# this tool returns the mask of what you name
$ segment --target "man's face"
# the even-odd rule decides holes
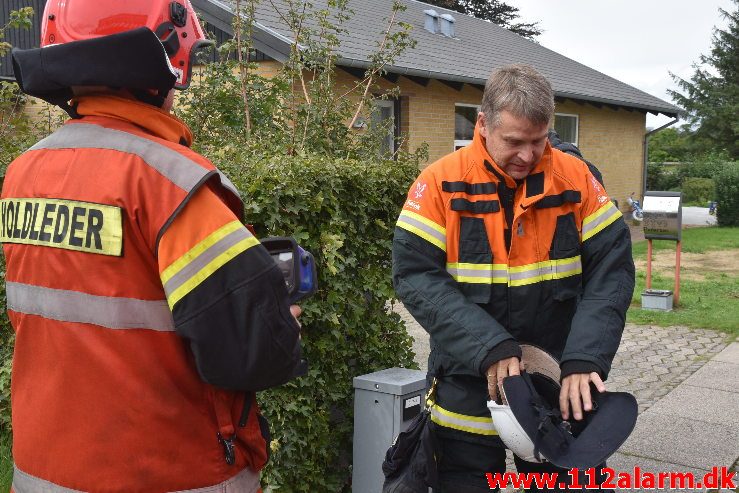
[[[485,145],[488,152],[498,166],[507,174],[515,179],[521,179],[526,177],[540,160],[546,146],[548,131],[548,124],[536,124],[523,117],[518,117],[504,109],[500,114],[500,122],[497,126],[495,121],[489,121],[481,111],[478,115],[478,121],[482,135],[485,139]]]

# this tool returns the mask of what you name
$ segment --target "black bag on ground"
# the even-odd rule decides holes
[[[428,487],[438,488],[438,475],[436,459],[437,447],[433,429],[434,425],[428,408],[424,410],[412,420],[407,430],[398,434],[391,447],[387,450],[385,459],[382,465],[382,469],[385,476],[382,493],[428,493]]]

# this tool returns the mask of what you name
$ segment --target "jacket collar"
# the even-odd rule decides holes
[[[552,149],[548,141],[542,157],[523,182],[523,198],[521,204],[525,209],[542,198],[552,186]],[[479,126],[476,125],[471,148],[475,165],[481,167],[489,174],[493,174],[499,182],[504,182],[508,188],[516,188],[517,184],[515,180],[503,171],[501,167],[490,156],[485,145],[485,139],[482,135]]]
[[[187,125],[169,112],[145,103],[124,97],[106,94],[98,94],[78,97],[72,102],[77,104],[76,111],[83,117],[82,122],[88,117],[100,117],[111,118],[136,125],[146,132],[162,139],[189,147],[192,143],[193,137],[191,132]]]

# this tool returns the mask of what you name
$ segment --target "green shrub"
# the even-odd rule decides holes
[[[5,274],[5,266],[4,255],[0,255],[0,275],[2,278],[0,281],[0,305],[2,308],[0,311],[0,437],[6,435],[11,430],[10,403],[10,375],[14,338],[14,334],[7,315],[6,304],[5,284],[4,280]]]
[[[0,486],[4,491],[9,489],[11,467],[10,466],[9,447],[11,441],[10,410],[10,382],[14,335],[7,316],[5,286],[5,266],[4,257],[0,252]],[[17,86],[5,81],[0,81],[0,186],[2,185],[7,165],[14,157],[31,144],[35,136],[28,118],[19,110],[25,101],[24,97],[18,93]],[[6,25],[0,25],[0,59],[11,49],[11,45],[3,39],[9,29],[30,29],[34,12],[33,7],[25,7],[9,11]]]
[[[717,218],[719,226],[739,226],[739,162],[735,162],[727,165],[717,177],[716,186],[716,200],[718,201]]]
[[[704,205],[709,201],[713,200],[715,196],[715,187],[713,179],[705,178],[685,178],[682,183],[683,201],[686,203],[699,203]]]
[[[259,394],[259,401],[273,426],[272,459],[264,475],[266,483],[287,492],[338,492],[346,489],[350,478],[353,420],[353,377],[389,367],[414,365],[410,339],[399,316],[390,309],[389,302],[395,297],[391,282],[391,244],[394,225],[408,188],[418,172],[417,163],[411,162],[342,160],[323,157],[283,157],[242,162],[236,155],[220,165],[241,191],[246,201],[246,217],[260,235],[291,235],[316,256],[319,272],[319,293],[303,305],[303,343],[311,368],[308,375],[277,389]]]
[[[679,188],[680,184],[680,179],[677,173],[666,169],[662,163],[654,163],[650,162],[647,166],[647,190],[656,191],[667,191]]]
[[[687,178],[707,178],[714,179],[730,159],[725,153],[715,152],[706,154],[693,156],[688,162],[682,163],[677,170],[680,180],[683,181]]]
[[[394,225],[408,188],[418,173],[420,161],[428,158],[425,146],[413,151],[400,138],[394,160],[380,161],[381,142],[390,128],[370,125],[366,131],[357,133],[352,124],[360,117],[370,122],[374,95],[394,97],[375,85],[381,70],[411,42],[408,36],[410,25],[390,22],[388,44],[373,57],[373,65],[351,90],[336,85],[335,67],[338,39],[335,35],[350,14],[345,1],[338,1],[335,8],[314,11],[317,28],[311,32],[313,22],[301,22],[299,44],[277,75],[269,80],[259,76],[255,65],[234,62],[228,51],[239,50],[238,43],[229,42],[219,47],[220,62],[208,65],[196,90],[185,92],[179,115],[195,130],[197,150],[213,160],[232,180],[244,195],[247,221],[253,223],[259,236],[274,235],[292,236],[315,255],[319,269],[319,294],[302,305],[303,342],[311,367],[308,375],[279,388],[258,394],[258,399],[273,428],[272,457],[263,475],[263,482],[278,491],[335,493],[350,491],[353,419],[353,377],[384,368],[414,365],[410,339],[399,316],[391,310],[391,244]],[[300,11],[292,11],[286,18],[302,18]],[[397,2],[392,11],[404,8]]]

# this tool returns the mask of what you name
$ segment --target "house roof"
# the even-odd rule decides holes
[[[408,8],[398,14],[398,19],[413,26],[412,36],[416,41],[416,47],[407,49],[391,66],[386,67],[388,73],[483,85],[493,68],[513,63],[525,63],[533,66],[551,81],[556,97],[629,108],[675,116],[680,111],[678,107],[597,71],[490,22],[413,0],[399,0]],[[354,15],[342,25],[347,31],[339,34],[338,66],[364,68],[375,51],[387,26],[393,0],[353,0],[348,4]],[[285,0],[261,0],[257,6],[253,36],[255,48],[276,60],[283,61],[289,56],[291,40],[294,36],[281,16],[287,9]],[[193,5],[200,11],[206,21],[227,32],[232,32],[231,23],[235,9],[235,0],[192,0]],[[451,14],[455,19],[455,39],[429,32],[424,27],[424,11],[431,8],[441,14]],[[314,8],[326,9],[327,0],[313,0]]]

